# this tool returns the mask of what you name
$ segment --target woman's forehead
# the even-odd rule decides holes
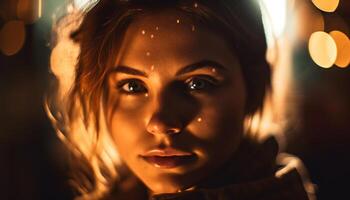
[[[233,52],[223,37],[215,31],[211,30],[196,22],[185,12],[174,10],[161,11],[163,12],[144,14],[131,23],[126,33],[122,48],[123,49],[120,62],[129,66],[138,66],[142,63],[148,65],[155,65],[162,61],[166,64],[176,62],[176,64],[184,66],[202,60],[210,60],[228,62],[232,62],[232,60],[236,60]]]
[[[132,23],[135,25],[141,25],[141,24],[145,26],[149,25],[150,26],[154,25],[154,23],[158,23],[160,25],[167,25],[172,23],[176,23],[179,24],[179,19],[182,19],[182,24],[190,24],[194,22],[194,18],[190,16],[190,14],[178,9],[172,8],[168,8],[170,9],[153,10],[147,11],[146,10],[142,13],[140,15],[136,16]]]
[[[187,38],[192,38],[196,34],[208,32],[208,30],[204,31],[204,27],[195,22],[195,20],[191,19],[189,15],[185,12],[173,9],[168,9],[156,12],[150,12],[144,13],[136,17],[131,24],[128,29],[127,34],[130,38],[137,39],[149,39],[152,41],[158,41],[155,39],[166,39],[170,42],[176,39],[191,41]],[[138,36],[142,36],[138,38],[134,38]],[[173,37],[177,35],[179,37]]]

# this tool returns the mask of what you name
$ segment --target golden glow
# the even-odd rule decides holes
[[[82,110],[78,100],[74,100],[77,104],[74,107],[75,117],[67,123],[62,132],[62,121],[66,122],[68,116],[66,104],[69,98],[70,90],[74,80],[75,74],[75,67],[80,50],[78,45],[71,40],[70,33],[78,28],[82,19],[79,14],[74,12],[61,19],[59,23],[53,26],[54,30],[57,34],[57,42],[51,53],[50,63],[51,71],[58,80],[58,88],[54,96],[53,103],[46,100],[45,109],[53,125],[58,136],[65,144],[75,156],[78,159],[85,158],[89,158],[89,166],[93,172],[93,175],[96,180],[95,190],[87,195],[86,188],[82,185],[76,185],[77,189],[84,194],[80,199],[87,199],[86,196],[92,197],[89,199],[99,199],[108,189],[107,185],[108,181],[103,173],[107,171],[110,178],[114,180],[118,175],[115,166],[119,166],[121,161],[114,145],[113,141],[108,133],[104,116],[103,109],[101,109],[100,118],[100,128],[98,142],[96,137],[97,133],[93,126],[84,126]],[[103,168],[101,164],[103,162]]]
[[[312,0],[312,1],[316,7],[325,12],[334,12],[337,8],[339,4],[339,1],[341,0]]]
[[[38,20],[41,17],[42,13],[42,0],[19,0],[17,6],[17,17],[22,20],[28,24],[31,24]]]
[[[342,33],[344,32],[336,31],[332,31],[330,34],[334,40],[336,44],[338,53],[337,56],[335,63],[338,67],[344,68],[348,66],[350,62],[350,41],[346,34]]]
[[[72,66],[75,66],[77,61],[76,57],[77,57],[80,51],[79,46],[76,44],[69,40],[63,40],[58,43],[52,51],[51,54],[50,60],[51,70],[53,74],[57,77],[60,82],[62,91],[68,91],[72,83],[72,82],[74,75],[74,67]]]
[[[23,22],[24,21],[14,20],[6,23],[3,27],[0,32],[0,49],[5,55],[10,56],[15,54],[20,51],[24,44],[26,35],[25,30],[25,26]]]
[[[312,34],[309,40],[309,52],[314,62],[321,67],[326,68],[330,68],[335,63],[337,56],[337,47],[335,42],[332,37],[328,34],[324,32],[320,31],[319,31]]]
[[[67,6],[66,10],[67,8],[67,13],[71,13],[74,12],[75,8],[73,4],[71,4],[67,5]]]
[[[84,9],[88,7],[92,4],[96,3],[98,1],[96,0],[73,0],[74,2],[74,7],[80,9],[80,10]]]
[[[62,92],[62,95],[68,92],[70,88],[75,75],[74,67],[77,61],[77,56],[79,55],[80,51],[79,45],[73,42],[69,37],[72,32],[80,25],[81,19],[78,15],[71,14],[62,19],[60,24],[57,24],[54,28],[57,33],[57,43],[51,52],[50,60],[50,64],[51,72],[56,76],[59,81],[60,87],[60,92]]]

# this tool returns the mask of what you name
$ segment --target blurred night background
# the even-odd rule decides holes
[[[267,27],[271,27],[274,37],[269,38],[270,48],[268,56],[270,61],[274,61],[274,86],[281,95],[277,97],[282,101],[275,107],[279,109],[284,108],[280,115],[293,117],[292,126],[287,126],[283,140],[283,149],[300,157],[308,169],[311,178],[318,188],[317,197],[322,200],[350,199],[350,74],[350,0],[261,0],[269,16],[265,18]],[[66,154],[52,128],[43,108],[43,99],[48,88],[51,44],[50,46],[52,18],[58,13],[67,12],[74,7],[78,7],[85,1],[61,0],[0,0],[0,196],[1,200],[33,199],[37,200],[63,200],[72,198],[67,179]]]

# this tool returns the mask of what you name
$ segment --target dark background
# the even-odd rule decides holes
[[[0,52],[0,199],[41,199],[47,200],[62,199],[71,199],[71,194],[66,181],[67,169],[64,151],[53,130],[45,114],[43,107],[43,99],[48,87],[49,76],[48,72],[50,51],[49,44],[51,33],[50,23],[52,14],[62,1],[48,0],[43,2],[43,16],[34,23],[26,25],[26,42],[20,51],[15,55],[7,56]],[[312,181],[318,185],[318,198],[322,200],[329,199],[350,199],[349,191],[350,164],[350,67],[343,69],[335,67],[326,70],[319,67],[310,59],[307,49],[307,43],[295,49],[292,54],[294,65],[293,71],[296,84],[294,93],[298,96],[299,101],[296,108],[299,114],[299,119],[302,123],[298,130],[290,131],[296,136],[289,138],[287,151],[300,157],[308,168]],[[0,5],[1,14],[0,23],[0,29],[9,19],[17,19],[12,15],[6,14],[16,4],[16,0],[1,0]],[[342,17],[349,26],[350,18],[350,4],[348,0],[342,0],[336,14]],[[323,15],[331,17],[331,13]]]

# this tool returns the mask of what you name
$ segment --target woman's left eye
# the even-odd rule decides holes
[[[208,90],[212,88],[216,85],[217,85],[217,81],[214,78],[210,77],[194,77],[185,82],[187,83],[187,89],[190,91],[197,91]]]
[[[117,88],[123,93],[130,94],[134,94],[147,93],[147,89],[142,81],[135,79],[126,79],[128,80],[121,81],[121,82],[117,84]]]

